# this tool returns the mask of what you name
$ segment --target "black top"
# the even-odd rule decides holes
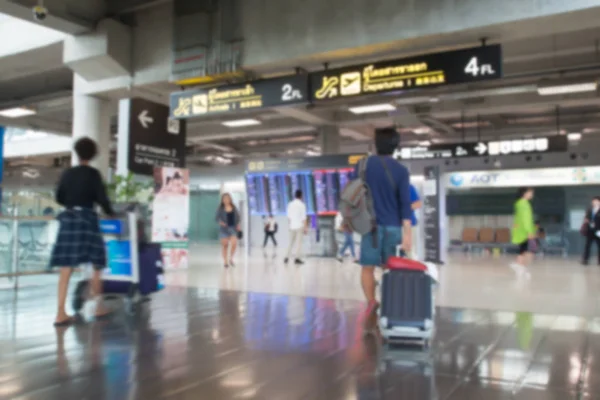
[[[56,191],[56,202],[69,209],[75,207],[79,207],[92,209],[96,203],[101,206],[104,212],[108,215],[115,215],[107,195],[105,186],[99,171],[92,167],[80,165],[66,170],[62,175]]]
[[[235,212],[231,211],[232,212],[227,212],[227,223],[228,227],[235,227],[236,224],[235,223],[236,218],[235,217]]]

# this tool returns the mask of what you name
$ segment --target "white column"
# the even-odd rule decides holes
[[[74,74],[73,95],[73,120],[72,129],[73,143],[79,138],[84,137],[88,137],[94,140],[98,146],[98,156],[92,163],[102,174],[106,178],[108,179],[110,151],[110,121],[111,117],[110,102],[106,100],[80,93],[83,78]],[[73,152],[72,157],[73,165],[76,165],[78,161],[76,156]]]
[[[321,148],[321,154],[325,155],[328,154],[339,154],[341,145],[341,139],[338,127],[336,126],[323,126],[319,128],[318,142]]]

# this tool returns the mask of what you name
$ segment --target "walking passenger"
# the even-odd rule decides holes
[[[231,195],[228,193],[222,194],[221,203],[216,214],[216,220],[220,226],[219,235],[221,243],[222,256],[224,261],[224,267],[235,266],[233,260],[237,246],[238,236],[238,232],[240,232],[240,224],[241,222],[239,212],[233,203]]]
[[[356,258],[354,238],[353,232],[349,227],[347,223],[344,223],[342,215],[339,211],[336,216],[335,223],[335,229],[343,234],[343,243],[340,250],[339,255],[337,258],[338,262],[343,262],[343,257],[345,256],[345,252],[349,249],[353,259],[356,264],[358,261]]]
[[[412,215],[413,217],[408,169],[391,157],[399,144],[399,133],[393,128],[382,128],[375,131],[375,143],[377,155],[369,157],[360,162],[366,162],[365,180],[373,200],[373,206],[376,218],[377,230],[362,236],[360,250],[360,262],[362,266],[361,283],[368,305],[364,331],[368,333],[375,328],[378,304],[375,298],[375,291],[376,285],[374,273],[376,267],[384,266],[390,256],[395,254],[397,245],[401,245],[403,251],[410,252],[412,243]],[[356,176],[359,174],[360,163],[356,168]]]
[[[287,210],[287,214],[289,225],[290,239],[284,263],[287,263],[292,255],[295,246],[296,249],[295,254],[295,264],[305,264],[302,260],[302,250],[303,238],[308,232],[307,210],[305,204],[302,200],[303,194],[301,190],[296,190],[295,195],[295,199],[288,204]]]
[[[92,294],[97,297],[96,317],[103,317],[109,314],[101,302],[102,288],[102,271],[106,266],[106,257],[105,244],[100,232],[99,219],[94,207],[99,204],[106,215],[112,216],[115,214],[108,198],[100,172],[88,164],[97,156],[97,144],[90,138],[80,138],[75,144],[74,149],[80,165],[67,169],[61,177],[56,192],[56,202],[66,209],[57,217],[60,224],[56,242],[53,249],[50,266],[55,267],[61,267],[58,288],[58,309],[54,324],[59,327],[70,324],[75,320],[66,313],[65,306],[69,282],[74,268],[86,264],[92,264],[94,269],[91,284]]]
[[[269,238],[272,241],[274,246],[277,247],[277,242],[275,237],[275,233],[277,232],[278,227],[277,223],[273,217],[273,215],[269,215],[269,216],[264,223],[264,230],[265,234],[263,248],[266,248]]]
[[[582,262],[583,265],[588,265],[591,251],[592,244],[596,245],[598,256],[598,263],[600,266],[600,236],[599,238],[600,230],[600,197],[594,197],[592,201],[591,206],[586,212],[583,229],[583,233],[585,234],[586,240]]]
[[[534,221],[533,209],[530,203],[534,195],[534,189],[527,187],[519,189],[517,200],[514,206],[514,219],[512,231],[512,243],[519,246],[519,254],[517,257],[516,262],[509,265],[519,277],[530,278],[530,274],[526,267],[531,263],[533,257],[533,253],[536,249],[536,227]]]

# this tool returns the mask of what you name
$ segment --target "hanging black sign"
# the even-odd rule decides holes
[[[169,108],[165,105],[152,102],[144,99],[137,98],[135,99],[122,99],[119,108],[119,147],[128,149],[126,153],[119,153],[118,157],[126,156],[127,160],[119,161],[123,165],[127,165],[127,169],[135,174],[152,175],[155,167],[185,167],[186,133],[186,122],[169,118]]]
[[[546,137],[504,140],[496,141],[489,141],[473,142],[453,144],[440,144],[428,146],[406,147],[400,149],[395,153],[396,158],[404,160],[445,158],[457,158],[510,155],[527,154],[536,154],[556,152],[564,152],[568,150],[568,140],[566,136],[560,135]]]
[[[304,75],[294,75],[278,78],[268,79],[238,84],[221,86],[215,88],[172,93],[170,99],[171,117],[178,119],[182,119],[210,115],[236,112],[308,102],[308,77]]]
[[[502,57],[500,44],[467,49],[413,57],[404,59],[387,61],[318,72],[310,74],[311,92],[312,99],[316,101],[327,100],[396,91],[401,91],[455,84],[498,79],[502,77]]]

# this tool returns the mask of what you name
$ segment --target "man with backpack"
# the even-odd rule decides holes
[[[356,179],[348,184],[341,195],[340,209],[345,221],[352,230],[362,235],[360,251],[361,279],[362,288],[368,303],[365,327],[367,333],[376,327],[378,303],[375,298],[376,283],[374,273],[376,267],[384,266],[390,256],[396,255],[396,245],[401,245],[404,252],[410,252],[412,243],[412,215],[409,170],[392,157],[399,143],[399,133],[393,128],[382,128],[375,131],[375,143],[377,155],[362,159],[356,167]]]

